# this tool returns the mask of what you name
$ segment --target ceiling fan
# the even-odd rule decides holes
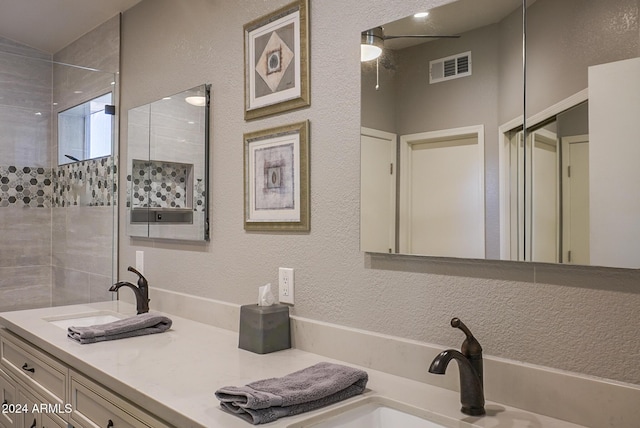
[[[361,62],[369,61],[377,58],[381,55],[385,40],[388,40],[402,38],[459,38],[459,35],[385,35],[383,27],[379,26],[365,31],[361,33]]]

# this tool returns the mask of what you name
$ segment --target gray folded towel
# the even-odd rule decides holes
[[[72,339],[82,344],[86,344],[110,340],[115,340],[130,337],[159,333],[166,331],[171,327],[172,323],[171,319],[161,315],[147,313],[100,325],[95,325],[84,327],[76,327],[72,326],[68,327],[67,336]]]
[[[362,393],[368,380],[368,375],[365,371],[332,363],[323,362],[279,378],[273,378],[257,381],[241,387],[230,386],[221,388],[214,394],[220,400],[222,409],[234,414],[255,425],[274,421],[281,417],[295,415],[329,405]]]

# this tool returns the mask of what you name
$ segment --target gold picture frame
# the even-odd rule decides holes
[[[244,213],[244,230],[249,231],[310,231],[309,180],[309,120],[306,121],[244,134]]]
[[[271,13],[244,25],[245,85],[245,121],[276,114],[310,105],[309,64],[309,36],[308,0],[299,0]]]

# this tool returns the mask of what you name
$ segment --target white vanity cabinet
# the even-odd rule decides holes
[[[7,406],[3,410],[0,425],[5,425],[12,428],[51,427],[66,427],[68,416],[64,411],[67,387],[67,377],[68,369],[62,364],[34,348],[6,330],[1,330],[0,339],[0,366],[3,400],[7,401]],[[42,422],[46,419],[46,425]]]
[[[0,398],[13,406],[14,412],[3,412],[0,416],[0,428],[145,428],[171,428],[141,408],[45,353],[6,329],[0,329]]]

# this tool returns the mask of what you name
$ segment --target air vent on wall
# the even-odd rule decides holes
[[[471,51],[431,61],[430,62],[430,84],[462,77],[470,76],[472,71],[471,66]]]

